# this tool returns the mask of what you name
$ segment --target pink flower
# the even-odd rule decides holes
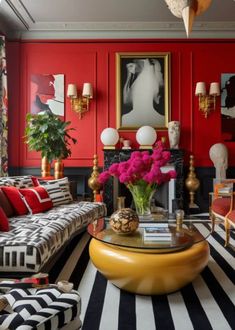
[[[174,179],[177,177],[177,174],[175,170],[171,170],[168,172],[171,178]]]
[[[108,172],[109,172],[110,175],[118,176],[119,174],[119,165],[121,164],[115,163],[111,165]]]
[[[124,173],[120,175],[119,180],[121,183],[127,183],[131,181],[129,176],[125,173]]]
[[[106,171],[102,172],[100,175],[99,173],[98,181],[102,184],[103,184],[109,179],[110,175],[108,171]]]
[[[150,155],[148,153],[147,155],[143,155],[142,159],[145,165],[147,166],[151,164],[152,163],[152,159]]]
[[[137,151],[133,152],[128,160],[119,163],[115,163],[111,165],[108,171],[105,171],[99,175],[99,182],[104,183],[108,180],[110,176],[114,176],[118,178],[120,182],[125,184],[129,186],[137,184],[146,185],[146,189],[148,187],[155,189],[159,185],[170,180],[172,178],[176,178],[176,171],[172,170],[162,174],[161,167],[167,164],[170,159],[171,155],[168,151],[164,150],[162,143],[157,143],[157,147],[153,151],[151,155],[148,151]]]
[[[130,160],[134,159],[135,158],[141,158],[142,156],[141,157],[141,152],[139,151],[134,151],[131,155]]]
[[[158,150],[154,150],[152,155],[151,156],[152,159],[154,160],[158,160],[162,158],[162,152],[161,154],[160,150],[156,149]]]
[[[129,168],[129,164],[126,162],[123,162],[119,163],[119,172],[120,174],[125,171]]]
[[[143,151],[141,154],[143,159],[144,156],[149,156],[149,152],[147,151]]]
[[[143,178],[145,181],[151,184],[155,182],[156,182],[156,176],[154,172],[150,172],[146,174]]]
[[[162,156],[164,160],[169,161],[171,157],[171,156],[170,152],[166,151],[163,151]]]

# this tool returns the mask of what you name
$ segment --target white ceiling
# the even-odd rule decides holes
[[[46,38],[137,38],[179,38],[186,38],[183,22],[171,14],[164,0],[2,0],[0,6],[0,27],[9,37],[25,39]],[[212,4],[204,14],[196,17],[190,37],[195,38],[235,38],[235,0],[212,0]]]

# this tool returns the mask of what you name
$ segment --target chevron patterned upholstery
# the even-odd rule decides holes
[[[73,290],[68,293],[61,292],[56,286],[43,289],[13,289],[3,296],[8,302],[10,306],[10,313],[5,310],[1,311],[0,320],[0,329],[19,330],[30,330],[34,329],[41,330],[54,330],[61,329],[64,325],[68,324],[73,320],[79,317],[81,309],[81,300],[77,291]]]

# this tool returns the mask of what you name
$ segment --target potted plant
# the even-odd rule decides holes
[[[69,134],[70,130],[71,131],[75,129],[67,127],[72,123],[69,121],[63,121],[57,116],[53,114],[49,113],[37,114],[37,115],[28,113],[26,117],[26,125],[25,134],[26,142],[30,150],[40,151],[42,156],[42,176],[46,176],[50,175],[50,170],[48,174],[48,167],[52,160],[57,160],[61,165],[61,160],[66,158],[71,155],[71,142],[75,144],[78,141]]]

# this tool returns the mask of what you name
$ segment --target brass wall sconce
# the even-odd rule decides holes
[[[77,91],[77,87],[76,84],[68,84],[67,95],[70,98],[71,102],[71,107],[74,112],[78,113],[79,119],[81,119],[85,112],[89,111],[89,105],[90,101],[93,97],[93,89],[91,83],[85,83],[84,82],[83,87],[82,95],[78,95]]]
[[[212,110],[215,110],[216,106],[216,97],[220,95],[220,90],[219,83],[215,82],[210,83],[210,87],[209,94],[206,93],[206,87],[205,82],[197,82],[196,86],[195,95],[199,97],[199,109],[204,115],[206,119]]]

